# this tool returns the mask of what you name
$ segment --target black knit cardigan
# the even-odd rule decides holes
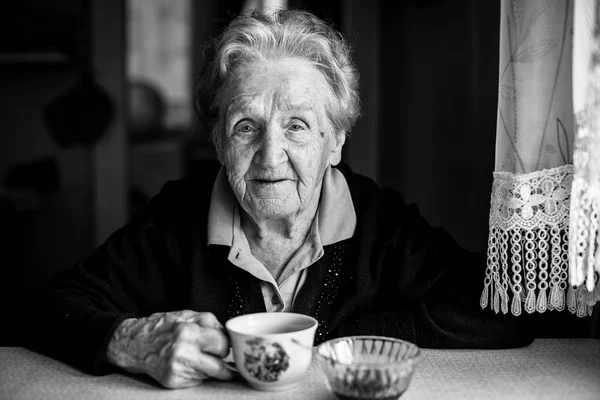
[[[469,253],[456,244],[444,230],[432,227],[421,217],[415,205],[406,204],[398,193],[390,189],[378,187],[372,180],[354,173],[345,164],[339,167],[347,180],[357,216],[356,232],[352,238],[324,247],[324,257],[308,268],[307,279],[293,303],[293,311],[314,316],[319,323],[315,344],[334,337],[361,334],[393,336],[430,348],[501,348],[525,346],[534,339],[527,319],[480,309],[479,302],[486,265],[484,255]],[[186,309],[213,312],[222,323],[235,315],[265,311],[259,280],[227,261],[229,246],[207,245],[207,218],[214,178],[203,180],[196,177],[187,178],[167,183],[143,213],[112,235],[92,256],[58,276],[44,305],[46,320],[41,348],[53,355],[95,374],[102,374],[112,371],[106,359],[107,345],[115,329],[125,318],[147,316],[153,313]]]

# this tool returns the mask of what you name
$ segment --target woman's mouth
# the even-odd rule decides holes
[[[257,179],[256,182],[263,184],[272,184],[286,181],[288,179]]]
[[[285,191],[289,190],[289,183],[292,182],[290,179],[255,179],[250,182],[251,186],[262,195],[270,196],[271,195],[279,195]]]

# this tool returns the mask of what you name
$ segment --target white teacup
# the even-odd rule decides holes
[[[261,390],[272,391],[286,390],[294,386],[305,373],[311,361],[314,338],[318,323],[316,319],[306,315],[286,312],[280,313],[270,312],[242,315],[228,320],[225,325],[230,337],[236,367],[238,371],[251,387]]]

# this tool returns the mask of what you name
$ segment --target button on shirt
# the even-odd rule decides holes
[[[347,183],[343,175],[335,168],[328,167],[324,175],[319,206],[309,232],[303,244],[296,252],[284,268],[277,282],[263,264],[252,255],[248,241],[241,227],[240,208],[227,180],[224,168],[220,170],[213,187],[208,220],[208,245],[221,245],[230,246],[228,260],[234,265],[248,272],[261,281],[261,290],[267,312],[291,311],[295,297],[306,280],[306,270],[323,256],[323,247],[352,237],[356,226],[356,215]]]

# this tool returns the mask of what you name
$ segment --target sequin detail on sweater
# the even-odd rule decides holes
[[[315,339],[315,345],[329,339],[330,333],[328,327],[323,318],[325,308],[330,308],[333,304],[341,288],[351,281],[353,277],[343,266],[343,258],[347,244],[344,242],[332,245],[333,256],[331,264],[328,268],[319,299],[314,312],[312,316],[319,322]]]

